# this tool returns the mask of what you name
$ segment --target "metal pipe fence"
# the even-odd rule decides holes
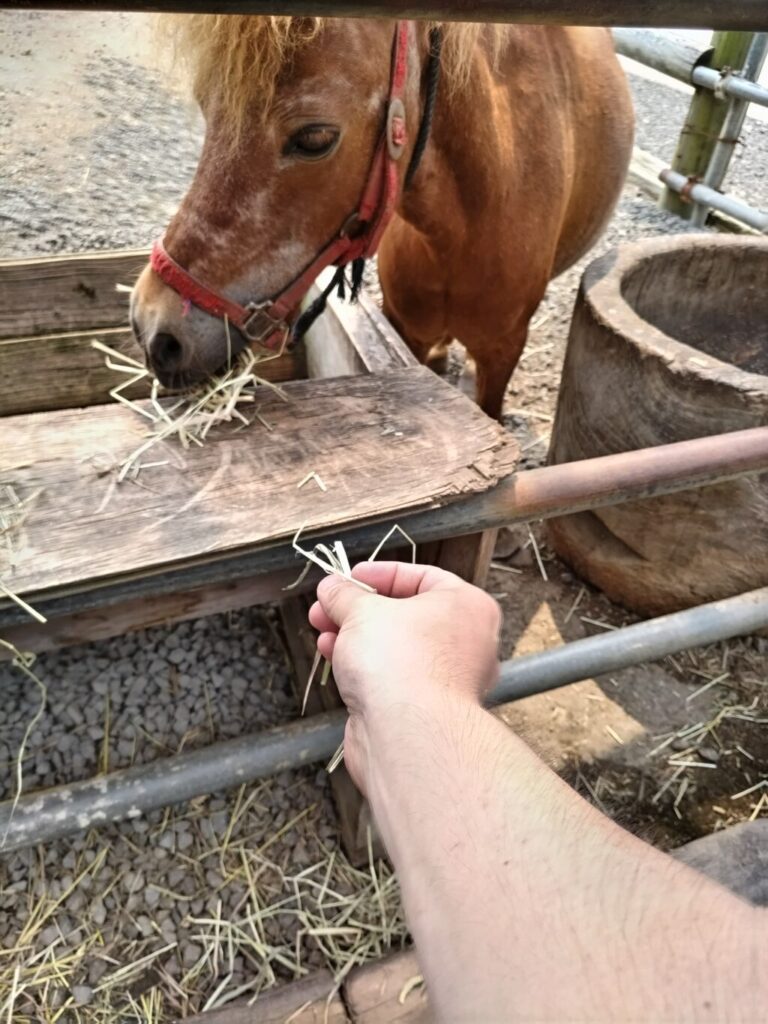
[[[706,187],[719,192],[723,183],[744,127],[750,104],[750,99],[737,97],[735,93],[730,93],[731,99],[728,112],[720,136],[714,148],[702,184]],[[768,90],[755,83],[760,74],[768,52],[768,33],[759,33],[754,36],[741,77],[735,77],[731,71],[723,73],[719,89],[727,95],[727,87],[737,84],[758,95],[752,101],[768,107]],[[699,201],[693,211],[691,221],[694,226],[705,226],[711,207]],[[709,72],[709,68],[696,68],[692,74],[695,82],[697,72]],[[764,220],[766,226],[760,230],[768,229],[768,215],[757,220]]]
[[[714,92],[733,99],[768,107],[768,89],[750,78],[746,70],[742,77],[731,70],[721,72],[707,66],[696,66],[692,71],[690,81],[692,85],[708,88]],[[760,57],[758,64],[751,73],[755,78],[759,75],[766,53],[765,43],[760,42],[765,33],[760,33],[757,38],[758,46],[755,51]]]
[[[697,183],[684,175],[667,168],[660,173],[659,178],[667,187],[676,193],[685,196],[705,210],[713,209],[723,213],[762,233],[768,231],[768,214],[701,183]]]
[[[714,50],[700,51],[686,43],[665,37],[653,32],[628,29],[614,29],[613,34],[617,52],[658,72],[699,89],[707,89],[729,104],[727,115],[704,174],[700,179],[670,168],[663,171],[659,179],[672,191],[683,196],[695,205],[690,218],[694,226],[704,226],[710,210],[717,210],[761,232],[768,230],[768,214],[745,202],[726,196],[720,191],[744,125],[750,102],[768,108],[768,89],[757,82],[768,52],[768,34],[761,32],[755,35],[743,68],[739,70],[728,68],[719,69],[708,66]]]
[[[0,853],[5,853],[143,814],[203,795],[243,785],[284,770],[326,760],[336,750],[343,737],[347,713],[341,710],[314,716],[256,734],[218,743],[194,752],[163,759],[83,782],[25,796],[14,806],[11,801],[0,805]],[[499,683],[488,699],[488,707],[510,702],[586,679],[658,659],[689,648],[731,638],[768,626],[768,587],[753,592],[566,644],[557,649],[502,662]]]

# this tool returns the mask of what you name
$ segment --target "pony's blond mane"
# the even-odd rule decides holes
[[[321,34],[327,18],[235,15],[164,15],[159,20],[159,30],[164,43],[169,44],[176,60],[189,74],[197,100],[203,100],[215,86],[224,107],[224,113],[234,136],[239,135],[248,108],[256,97],[263,111],[268,111],[274,96],[279,76],[297,52]],[[500,26],[490,27],[477,24],[445,24],[443,69],[451,87],[458,87],[466,80],[475,48],[482,32],[488,32],[495,54],[500,50],[505,29]],[[423,27],[426,33],[432,26],[428,24]]]

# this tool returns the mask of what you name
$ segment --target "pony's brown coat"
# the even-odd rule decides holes
[[[477,362],[478,401],[490,415],[500,415],[505,387],[524,346],[528,324],[550,280],[588,250],[604,226],[618,197],[631,151],[632,113],[626,82],[614,56],[609,33],[598,29],[446,25],[445,83],[439,95],[430,142],[419,171],[383,241],[379,263],[387,313],[420,359],[437,365],[452,338],[460,340]],[[295,277],[356,206],[381,126],[388,80],[393,29],[392,22],[210,16],[173,18],[177,50],[187,56],[209,129],[195,181],[169,229],[166,242],[175,258],[207,283],[241,301],[273,293]],[[180,344],[182,370],[192,375],[215,369],[224,352],[223,328],[198,311],[182,320],[176,297],[148,270],[138,284],[133,305],[139,331],[150,345],[157,332],[171,331]],[[295,125],[318,120],[342,126],[340,150],[324,163],[302,165],[285,159],[281,141]],[[412,142],[422,111],[428,25],[420,27],[411,60],[407,103]]]

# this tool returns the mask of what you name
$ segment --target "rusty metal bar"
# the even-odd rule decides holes
[[[768,426],[512,474],[489,491],[446,506],[396,518],[417,543],[469,534],[514,523],[548,518],[706,486],[747,475],[768,472]],[[51,618],[95,608],[103,608],[136,598],[180,592],[229,580],[250,578],[297,566],[296,554],[288,541],[269,546],[235,551],[222,558],[193,563],[75,593],[26,595],[39,611]],[[333,531],[332,539],[341,539],[352,557],[367,557],[385,533],[392,521]],[[26,614],[11,602],[0,604],[0,628],[27,622]]]
[[[160,11],[202,13],[236,13],[403,18],[498,22],[545,23],[671,28],[706,28],[752,30],[768,30],[768,4],[763,0],[736,0],[732,3],[724,3],[720,0],[639,0],[635,4],[622,0],[219,0],[155,0],[149,3],[133,3],[121,0],[0,0],[0,5],[14,9],[116,11]]]
[[[342,740],[347,713],[340,709],[258,734],[218,743],[193,753],[179,755],[68,786],[27,795],[13,809],[11,801],[0,805],[0,854],[155,810],[169,805],[264,778],[279,771],[327,759]],[[489,698],[490,707],[553,689],[588,678],[646,662],[693,647],[743,635],[768,625],[768,587],[739,596],[654,619],[606,634],[590,637],[538,654],[503,662],[498,685]]]
[[[507,500],[514,518],[519,521],[534,518],[546,518],[694,488],[750,474],[768,471],[768,426],[745,430],[645,449],[615,454],[599,458],[545,467],[513,475],[492,493]]]

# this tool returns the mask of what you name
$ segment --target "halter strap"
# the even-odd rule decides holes
[[[154,243],[150,262],[154,272],[186,301],[214,316],[228,320],[249,341],[273,350],[282,347],[292,330],[288,321],[321,271],[332,264],[341,267],[355,260],[366,259],[375,254],[384,232],[395,212],[400,188],[398,165],[408,143],[408,133],[404,101],[408,62],[408,49],[414,23],[400,20],[395,29],[390,87],[385,128],[377,146],[358,209],[348,217],[340,230],[303,271],[275,296],[262,301],[241,305],[212,290],[194,277],[169,255],[161,239]],[[413,174],[415,160],[408,173]]]

